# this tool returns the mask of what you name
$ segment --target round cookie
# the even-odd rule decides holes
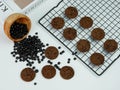
[[[105,33],[103,29],[99,28],[95,28],[91,33],[92,38],[95,40],[101,40],[105,37]]]
[[[81,18],[80,22],[80,26],[85,29],[86,29],[90,28],[93,24],[93,20],[89,17],[85,16],[86,17]]]
[[[51,46],[47,48],[46,48],[45,52],[45,56],[49,59],[54,60],[52,59],[56,59],[59,53],[58,49],[56,47],[52,46]]]
[[[48,79],[49,79],[53,78],[56,74],[56,70],[53,66],[49,65],[47,65],[43,67],[41,72],[44,77]]]
[[[98,53],[93,53],[90,58],[91,63],[98,66],[103,64],[104,62],[104,56],[102,54]]]
[[[76,38],[77,34],[76,30],[73,28],[66,28],[65,30],[64,28],[63,34],[64,38],[68,40],[74,40]]]
[[[73,19],[73,18],[77,17],[78,13],[77,9],[74,7],[71,6],[69,7],[65,10],[65,14],[69,19]]]
[[[63,18],[59,17],[56,17],[52,19],[51,23],[52,27],[56,29],[60,29],[64,27],[65,23]]]
[[[78,41],[77,44],[77,49],[81,52],[85,52],[89,51],[90,47],[90,42],[88,40],[82,39]]]
[[[60,74],[63,79],[67,79],[67,80],[72,78],[74,75],[74,71],[72,67],[68,66],[65,66],[61,68],[60,73]]]
[[[36,74],[34,70],[33,72],[33,69],[29,68],[26,68],[22,70],[21,75],[22,80],[27,81],[25,82],[30,82],[31,81],[35,78]]]
[[[105,41],[104,45],[104,49],[108,52],[114,52],[118,47],[118,43],[113,39],[109,39]]]

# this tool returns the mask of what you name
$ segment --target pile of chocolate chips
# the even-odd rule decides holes
[[[17,39],[21,38],[28,33],[28,29],[26,24],[15,22],[11,25],[10,30],[10,34],[12,38]]]
[[[17,58],[16,59],[16,62],[19,62],[17,61],[22,62],[27,62],[26,66],[27,65],[28,66],[32,66],[36,60],[39,64],[40,63],[45,59],[44,53],[45,49],[44,48],[45,46],[38,37],[37,34],[39,33],[34,34],[36,35],[30,36],[30,35],[26,38],[23,40],[19,42],[14,42],[14,48],[13,52],[10,53],[14,56],[13,57]]]

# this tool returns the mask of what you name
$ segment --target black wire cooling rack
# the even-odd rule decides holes
[[[119,57],[120,55],[120,47],[113,53],[108,53],[104,51],[103,47],[103,43],[108,39],[115,39],[118,43],[119,47],[120,45],[120,1],[118,0],[61,0],[58,4],[58,5],[53,8],[39,20],[40,25],[41,25],[51,34],[67,48],[73,53],[86,65],[94,72],[99,76],[103,74]],[[91,43],[91,48],[89,52],[83,53],[79,52],[76,48],[76,43],[81,39],[86,39],[90,41]],[[90,63],[90,57],[94,52],[98,52],[103,54],[105,57],[105,61],[103,65],[99,66],[94,66],[94,65]],[[75,40],[69,41],[63,38],[63,29],[67,28],[68,27],[72,27],[76,29],[77,31],[77,37]],[[94,28],[98,28],[97,27],[103,28],[106,34],[106,35],[104,39],[100,41],[96,41],[92,40],[91,36],[91,32]],[[52,29],[51,23],[50,25],[52,19],[58,16],[64,18],[65,22],[65,26],[60,30],[55,30],[53,27]],[[92,18],[94,22],[93,26],[87,30],[84,30],[84,29],[80,27],[79,22],[82,17],[85,17],[83,16],[88,16]],[[79,13],[77,17],[76,18],[71,20],[67,18],[64,14],[65,9],[70,6],[73,6],[77,8]]]

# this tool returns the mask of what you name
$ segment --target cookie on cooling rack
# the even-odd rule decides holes
[[[89,41],[85,39],[82,39],[78,41],[77,44],[77,49],[81,52],[86,52],[90,50],[90,42]]]
[[[52,27],[58,30],[59,29],[63,28],[65,24],[64,19],[60,17],[56,17],[52,19],[51,23]]]
[[[64,38],[68,40],[73,40],[77,37],[77,33],[75,29],[73,28],[66,28],[65,30],[64,28],[63,34]]]
[[[114,52],[118,47],[118,43],[113,39],[109,39],[105,41],[104,45],[104,49],[108,52]]]
[[[77,8],[70,6],[65,10],[65,15],[70,19],[72,19],[76,17],[77,17],[78,13]]]
[[[90,28],[93,24],[93,22],[92,18],[85,16],[86,17],[82,17],[80,21],[80,26],[85,29],[86,29]]]
[[[101,40],[105,37],[105,33],[103,29],[99,28],[95,28],[91,33],[92,38],[95,40]]]
[[[90,59],[91,63],[98,66],[103,64],[104,62],[104,56],[102,54],[98,53],[93,53],[90,57]]]

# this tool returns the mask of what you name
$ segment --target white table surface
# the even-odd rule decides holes
[[[42,77],[41,73],[39,72],[36,77],[34,81],[27,83],[21,80],[20,75],[21,70],[26,67],[25,64],[26,63],[15,63],[15,58],[12,57],[10,53],[13,49],[13,42],[8,39],[5,35],[3,30],[1,26],[0,27],[0,61],[1,59],[0,66],[0,90],[119,90],[120,88],[120,63],[118,59],[102,76],[98,76],[85,66],[80,60],[72,61],[71,62],[69,65],[73,67],[75,71],[75,75],[72,79],[68,80],[65,80],[60,77],[59,71],[58,70],[56,76],[52,79],[48,80]],[[41,26],[38,24],[38,20],[47,12],[60,1],[58,0],[47,0],[44,2],[38,7],[31,12],[29,16],[31,18],[32,22],[32,28],[30,34],[33,34],[38,31],[40,39],[45,43],[49,43],[50,45],[61,46],[63,50],[64,48],[66,52],[64,57],[58,57],[56,61],[54,61],[54,63],[61,60],[62,64],[61,66],[66,65],[68,65],[66,59],[68,57],[73,58],[73,57],[69,51],[51,35]],[[37,66],[39,69],[40,71],[42,67],[47,64],[45,60],[43,63]],[[34,87],[34,82],[37,82],[37,85],[35,86]]]

